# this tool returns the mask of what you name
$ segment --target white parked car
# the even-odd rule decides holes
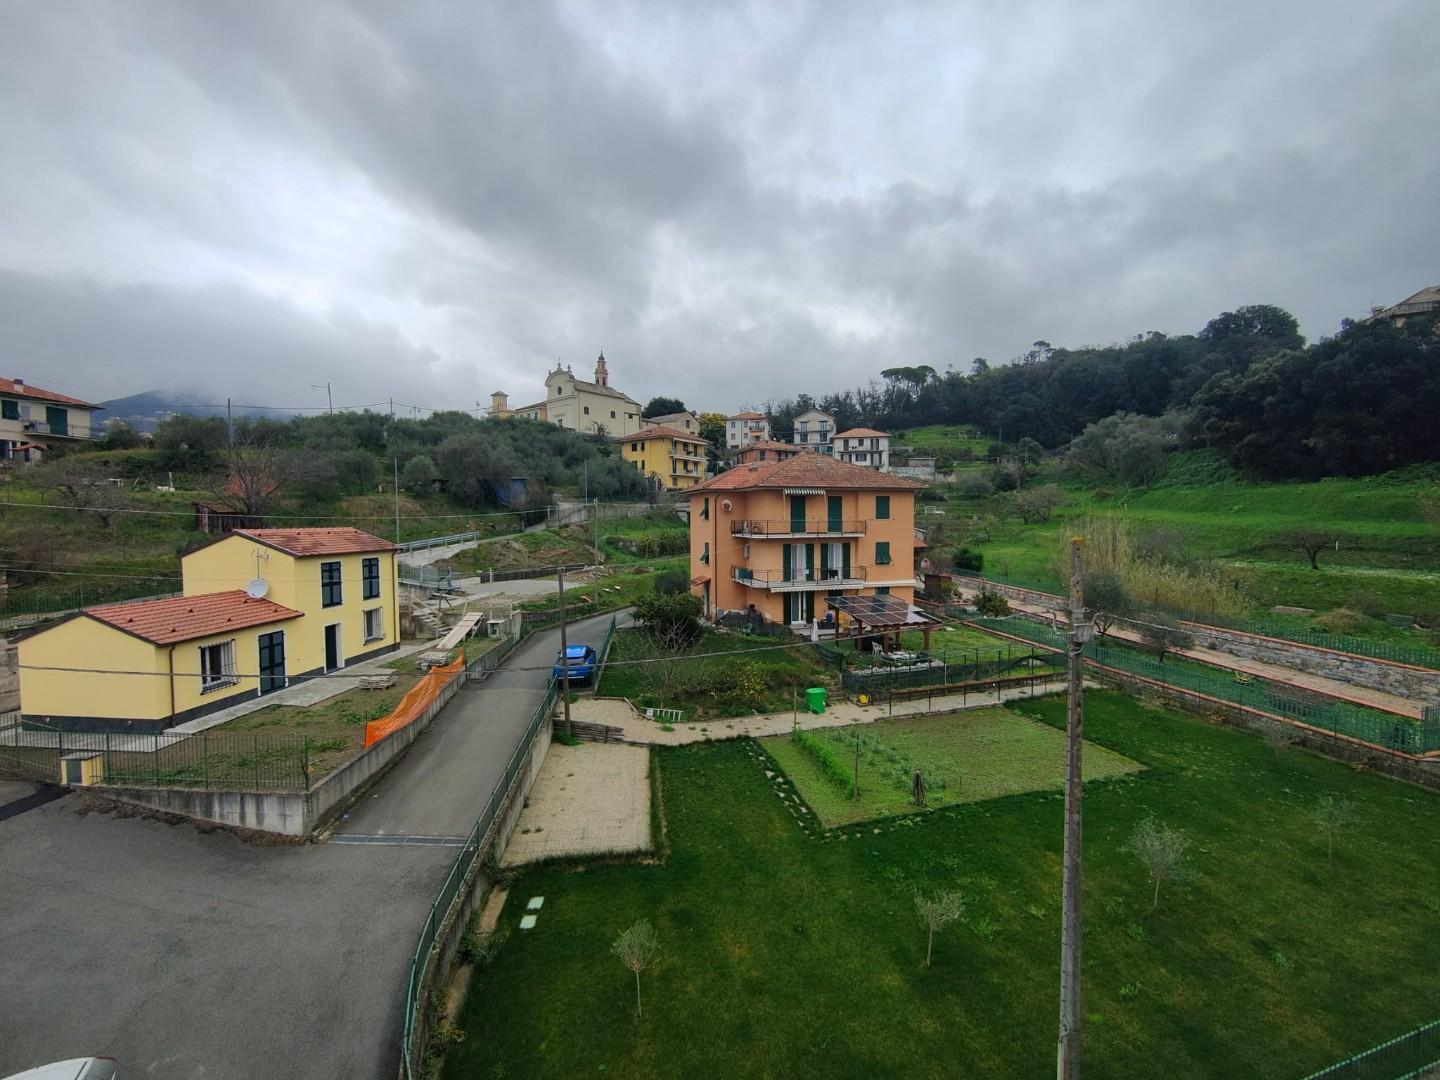
[[[88,1057],[68,1060],[40,1066],[8,1077],[3,1080],[117,1080],[119,1075],[116,1061],[107,1057]]]

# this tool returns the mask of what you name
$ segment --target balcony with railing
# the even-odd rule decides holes
[[[864,587],[866,580],[866,569],[855,565],[847,569],[806,567],[786,569],[753,569],[737,565],[732,572],[733,579],[740,584],[772,592],[826,590]]]
[[[79,428],[67,422],[53,423],[37,420],[24,419],[19,422],[24,433],[41,436],[60,437],[88,440],[93,438],[89,427]]]
[[[820,519],[773,519],[769,520],[737,519],[731,522],[731,535],[752,539],[812,537],[864,537],[868,523],[864,520],[832,518]]]

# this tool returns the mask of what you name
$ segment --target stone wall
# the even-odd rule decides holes
[[[1426,703],[1440,703],[1440,672],[1352,654],[1322,649],[1297,643],[1200,624],[1183,623],[1197,646],[1224,652],[1237,657],[1271,663],[1307,673],[1385,691]]]
[[[1408,697],[1422,703],[1440,703],[1440,671],[1411,666],[1198,623],[1184,622],[1183,626],[1193,636],[1195,646],[1227,653],[1238,658],[1266,662],[1294,670]],[[996,593],[1019,602],[1054,610],[1062,605],[1062,599],[1055,595],[962,576],[954,576],[957,587],[973,593],[983,584]],[[1138,631],[1139,626],[1126,620],[1117,620],[1117,626]]]

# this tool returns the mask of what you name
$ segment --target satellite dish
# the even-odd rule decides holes
[[[268,592],[268,582],[261,578],[256,578],[248,582],[244,587],[244,591],[250,598],[259,599],[265,597]]]

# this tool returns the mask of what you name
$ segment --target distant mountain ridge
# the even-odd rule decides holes
[[[103,411],[97,416],[101,422],[118,417],[139,432],[154,432],[159,423],[170,416],[178,414],[201,416],[223,416],[227,413],[224,403],[214,404],[212,396],[201,393],[181,394],[151,390],[104,402]],[[233,416],[265,416],[288,417],[288,412],[266,409],[234,407]]]

